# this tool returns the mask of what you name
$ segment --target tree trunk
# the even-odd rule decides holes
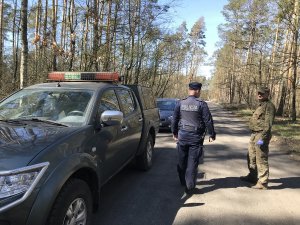
[[[298,51],[298,46],[299,26],[299,14],[298,16],[299,10],[299,4],[298,0],[295,0],[294,9],[294,14],[293,27],[295,28],[293,36],[293,60],[292,64],[293,70],[293,74],[291,82],[292,90],[291,89],[292,96],[292,100],[291,117],[292,121],[296,122],[296,114],[297,116],[296,107],[296,89],[297,75],[297,71]]]
[[[93,36],[92,41],[93,39],[92,48],[92,56],[91,60],[92,60],[91,64],[93,64],[95,68],[96,71],[99,71],[99,66],[98,59],[99,55],[98,54],[101,43],[102,27],[101,27],[103,18],[104,2],[101,2],[101,9],[100,6],[100,1],[98,0],[94,0],[93,3],[93,21],[94,19],[93,26]]]
[[[19,31],[16,27],[19,27],[20,23],[20,19],[18,22],[18,26],[17,26],[16,22],[17,14],[17,1],[19,0],[15,0],[14,3],[13,20],[12,36],[13,40],[12,39],[13,57],[13,62],[12,67],[13,75],[13,79],[12,83],[14,84],[14,88],[16,88],[16,84],[18,67],[18,55]]]
[[[287,93],[287,88],[288,70],[289,72],[288,66],[284,67],[286,61],[290,60],[288,56],[287,58],[288,53],[291,51],[291,45],[289,41],[288,41],[290,34],[290,30],[287,30],[285,36],[286,42],[284,43],[284,47],[283,49],[281,63],[282,65],[280,71],[280,75],[282,75],[281,82],[280,93],[278,97],[279,101],[278,106],[276,113],[277,116],[283,116]]]
[[[232,69],[230,73],[230,90],[229,103],[232,104],[234,102],[235,94],[236,76],[235,78],[235,66],[236,68],[235,64],[236,62],[235,58],[236,50],[235,52],[236,48],[236,44],[234,41],[234,45],[232,51],[233,51],[232,56]]]
[[[85,20],[84,25],[83,23],[82,31],[83,37],[81,41],[81,45],[80,54],[81,52],[80,59],[80,70],[87,71],[87,45],[89,29],[89,18],[90,18],[88,13],[86,13]],[[89,11],[90,7],[89,3],[88,2],[87,8]]]
[[[21,35],[22,45],[21,56],[20,75],[20,86],[21,90],[25,85],[25,87],[27,86],[28,74],[28,48],[27,29],[27,21],[28,15],[27,17],[28,9],[28,0],[22,0],[21,5]]]
[[[2,84],[3,68],[3,47],[4,43],[3,36],[3,7],[4,0],[1,0],[0,3],[0,91],[2,88]]]
[[[34,74],[36,79],[39,75],[38,70],[39,72],[39,63],[40,65],[39,57],[39,53],[40,35],[40,24],[41,12],[42,4],[41,0],[38,0],[38,4],[36,12],[35,25],[35,36],[33,42],[35,45],[35,69]]]
[[[53,50],[52,65],[52,69],[53,71],[57,71],[57,54],[56,56],[57,48],[56,36],[57,26],[57,0],[52,0],[52,5],[53,9],[52,10],[52,44]]]
[[[68,2],[67,0],[63,0],[62,17],[61,33],[60,44],[61,48],[65,49],[66,45],[65,47],[66,41],[66,28],[68,23],[67,22],[67,16]]]
[[[111,52],[111,23],[112,5],[112,1],[110,0],[108,2],[108,8],[106,28],[106,42],[105,51],[104,55],[105,55],[103,68],[105,72],[110,70]]]
[[[134,76],[134,84],[138,84],[139,82],[140,66],[140,62],[139,64],[141,57],[142,59],[142,53],[140,52],[141,40],[141,9],[142,7],[141,2],[142,1],[138,0],[137,7],[138,8],[137,13],[137,39],[136,56],[137,54],[136,61],[136,66]]]
[[[115,71],[116,69],[117,63],[116,53],[117,55],[117,39],[116,37],[118,36],[117,32],[118,24],[117,24],[120,8],[120,0],[117,0],[115,4],[114,15],[114,23],[112,36],[113,42],[112,51],[113,59],[110,61],[112,61],[112,65],[111,68]]]
[[[280,22],[278,18],[277,20],[277,24],[274,43],[273,44],[271,57],[270,64],[271,62],[270,69],[270,75],[268,79],[267,80],[268,82],[273,79],[275,70],[274,72],[275,59],[277,51],[278,43],[279,30],[279,26]],[[271,82],[271,85],[273,85],[273,82]],[[271,86],[271,92],[273,88]]]
[[[130,84],[132,81],[132,71],[134,59],[135,47],[135,36],[136,32],[135,15],[133,12],[135,12],[135,7],[134,9],[130,8],[132,7],[132,2],[133,1],[129,0],[128,17],[128,23],[130,34],[130,53],[129,55],[130,59],[128,60],[129,62],[126,68],[126,80],[125,78],[126,84]]]
[[[76,36],[75,29],[76,23],[75,19],[76,15],[75,10],[75,5],[74,0],[70,0],[70,5],[69,18],[68,23],[69,21],[70,37],[70,59],[69,66],[68,70],[71,71],[73,70],[73,63],[75,55],[75,50]]]

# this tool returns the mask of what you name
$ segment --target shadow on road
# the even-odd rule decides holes
[[[218,178],[209,180],[204,180],[197,183],[198,186],[199,184],[201,188],[197,191],[198,194],[202,194],[207,193],[218,189],[231,188],[245,187],[250,186],[241,181],[239,177],[226,177],[222,178]]]
[[[218,189],[231,188],[246,187],[250,187],[251,185],[247,183],[241,181],[239,177],[227,177],[223,178],[220,178],[208,180],[201,181],[196,183],[202,187],[202,188],[196,190],[195,194],[202,194],[217,190]],[[269,182],[269,189],[272,190],[276,190],[288,188],[291,189],[299,189],[300,187],[300,177],[285,177],[287,178],[270,179]],[[200,173],[200,177],[202,178],[203,177]]]
[[[139,225],[143,224],[152,225],[172,225],[180,208],[201,207],[206,203],[192,201],[189,197],[183,198],[184,189],[180,184],[177,174],[176,168],[177,160],[177,154],[174,154],[174,148],[161,148],[155,152],[153,166],[148,172],[143,172],[130,168],[126,168],[105,184],[101,190],[100,197],[100,206],[97,213],[93,218],[92,225],[104,224],[105,225]]]
[[[234,146],[233,143],[231,147],[227,145],[223,144],[219,144],[211,143],[207,144],[207,142],[204,143],[204,148],[205,160],[206,162],[217,161],[230,161],[234,159],[239,159],[246,160],[247,150],[247,146],[242,146],[242,149],[238,143],[236,144],[238,145]]]
[[[269,189],[283,189],[287,188],[294,189],[299,189],[300,187],[300,177],[285,177],[287,178],[270,179],[269,181],[270,185]]]

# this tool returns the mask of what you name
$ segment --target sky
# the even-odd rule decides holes
[[[219,41],[218,32],[217,28],[219,24],[224,23],[224,18],[221,12],[223,9],[224,5],[228,4],[228,0],[176,0],[176,7],[171,9],[171,14],[174,21],[173,23],[174,27],[178,27],[183,21],[186,21],[189,31],[194,24],[200,17],[204,17],[204,19],[206,26],[206,31],[205,33],[206,37],[205,42],[206,40],[206,45],[205,49],[208,54],[208,58],[212,56],[213,53],[216,49],[215,44]],[[209,66],[202,66],[200,69],[202,75],[209,77],[211,76],[210,71],[212,68]],[[168,2],[171,0],[159,0],[159,2]]]

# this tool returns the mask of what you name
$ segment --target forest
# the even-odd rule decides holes
[[[300,51],[299,44],[299,13],[300,8],[298,0],[228,0],[222,11],[226,23],[219,25],[219,41],[213,57],[209,59],[205,51],[206,37],[205,19],[201,14],[190,30],[184,20],[176,29],[171,27],[172,17],[169,12],[172,7],[176,7],[176,0],[171,0],[164,4],[156,0],[16,0],[0,0],[0,97],[2,98],[19,89],[36,83],[45,82],[49,71],[115,71],[122,75],[126,84],[137,84],[151,86],[156,97],[185,97],[188,82],[197,80],[204,83],[203,98],[222,103],[245,105],[251,109],[256,105],[256,89],[262,85],[270,87],[277,115],[287,117],[295,122],[299,113],[300,105],[299,74],[298,67]],[[198,71],[204,64],[215,67],[209,79]]]
[[[272,99],[276,107],[276,111],[277,116],[282,116],[289,117],[292,121],[296,121],[300,106],[299,73],[298,68],[300,51],[299,46],[299,0],[230,0],[223,10],[226,23],[219,26],[220,48],[215,54],[214,65],[215,63],[215,70],[213,79],[214,93],[215,98],[221,102],[236,103],[243,103],[251,108],[255,103],[256,90],[258,86],[267,86],[271,89]]]

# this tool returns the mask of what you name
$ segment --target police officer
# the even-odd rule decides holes
[[[260,87],[257,92],[258,93],[257,97],[259,102],[259,104],[257,108],[253,114],[250,120],[249,127],[252,132],[249,143],[248,152],[248,163],[249,175],[240,177],[241,180],[249,182],[255,184],[252,188],[257,189],[264,189],[264,190],[268,188],[269,168],[268,162],[269,144],[271,137],[271,130],[275,115],[275,107],[273,103],[269,100],[270,91],[268,87]]]
[[[215,140],[216,136],[214,129],[213,119],[209,109],[207,103],[199,99],[201,90],[202,84],[197,82],[191,82],[189,85],[189,96],[178,102],[174,110],[172,127],[173,137],[177,141],[177,149],[179,158],[177,168],[178,173],[181,184],[185,187],[186,194],[192,194],[196,184],[197,171],[199,159],[203,153],[203,143],[206,130],[209,132],[209,141]]]

